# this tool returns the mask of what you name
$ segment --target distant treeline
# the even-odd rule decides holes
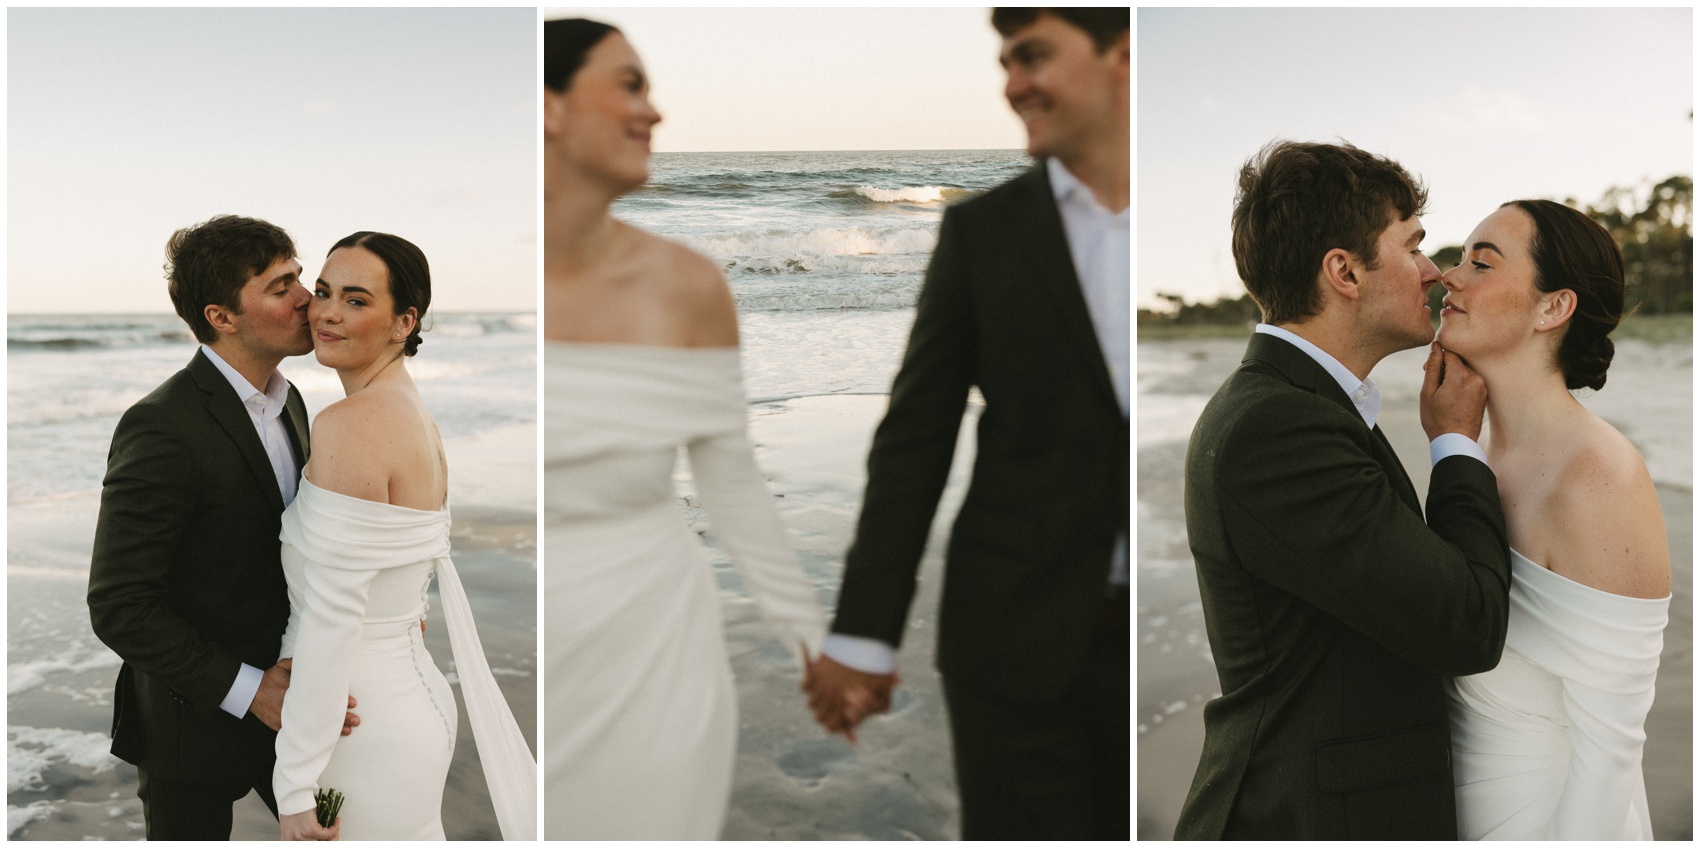
[[[1647,189],[1611,188],[1596,202],[1581,207],[1573,197],[1562,202],[1583,211],[1607,229],[1623,251],[1626,264],[1626,307],[1638,306],[1642,314],[1693,313],[1692,177],[1675,175]],[[1180,295],[1158,293],[1168,308],[1137,310],[1139,327],[1171,327],[1221,325],[1244,325],[1258,321],[1261,313],[1248,294],[1237,298],[1221,298],[1212,303],[1185,303]],[[1455,266],[1462,257],[1462,247],[1454,244],[1435,251],[1430,257],[1443,271]],[[1430,304],[1437,317],[1444,290],[1438,286],[1430,290]]]

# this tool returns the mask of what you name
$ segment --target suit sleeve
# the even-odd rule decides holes
[[[960,210],[952,208],[944,214],[937,246],[930,262],[918,300],[916,319],[891,395],[888,411],[877,429],[868,460],[868,475],[856,536],[848,552],[833,631],[880,640],[894,647],[900,645],[908,609],[915,591],[915,575],[951,465],[976,361],[974,319]]]
[[[1312,604],[1396,654],[1437,673],[1457,676],[1488,670],[1496,665],[1505,641],[1509,601],[1508,544],[1493,474],[1484,464],[1467,457],[1447,457],[1432,469],[1427,522],[1398,496],[1372,451],[1373,434],[1355,417],[1325,399],[1306,394],[1302,401],[1271,397],[1245,410],[1218,456],[1223,521],[1238,559],[1256,576]]]
[[[347,663],[359,646],[370,587],[377,570],[345,570],[308,561],[305,565],[298,624],[294,639],[290,687],[282,709],[282,727],[277,736],[273,786],[279,814],[288,815],[312,809],[319,780],[339,739],[347,707],[350,671]],[[286,547],[285,556],[297,555]]]
[[[170,604],[169,576],[182,534],[191,532],[200,486],[190,448],[167,410],[150,404],[138,404],[123,415],[112,440],[94,541],[87,597],[93,629],[98,638],[135,669],[156,678],[206,714],[218,709],[234,683],[241,663],[237,657],[204,640]]]

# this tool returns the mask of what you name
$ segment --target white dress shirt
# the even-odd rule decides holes
[[[285,505],[293,501],[298,486],[299,470],[282,417],[288,394],[288,382],[278,371],[273,371],[263,392],[255,388],[235,369],[226,362],[210,347],[202,345],[200,349],[227,380],[242,402],[267,454]],[[220,708],[238,718],[246,715],[263,677],[263,671],[244,663]]]
[[[1361,380],[1335,358],[1311,342],[1281,327],[1259,322],[1254,330],[1258,333],[1267,334],[1291,343],[1326,370],[1346,393],[1369,428],[1374,429],[1382,401],[1381,396],[1371,377]],[[1471,456],[1486,464],[1485,453],[1476,441],[1460,433],[1444,433],[1432,440],[1429,447],[1431,467],[1444,458],[1454,455]]]
[[[1115,212],[1100,206],[1091,191],[1054,157],[1046,161],[1047,172],[1078,281],[1124,418],[1129,414],[1131,344],[1129,295],[1131,280],[1130,208]],[[822,652],[841,664],[871,674],[888,674],[895,668],[895,648],[877,639],[829,632],[823,643]],[[1113,586],[1125,586],[1129,584],[1128,539],[1124,533],[1117,538],[1108,579]]]

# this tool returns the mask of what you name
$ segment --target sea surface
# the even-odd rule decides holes
[[[652,157],[650,183],[615,203],[616,217],[683,244],[714,259],[724,270],[736,299],[741,325],[746,388],[752,399],[888,392],[913,318],[913,309],[945,208],[1005,182],[1030,167],[1032,161],[1020,150],[964,150],[956,151],[899,151],[658,154]]]
[[[140,838],[141,819],[133,768],[109,755],[113,685],[120,659],[92,635],[84,598],[100,488],[112,432],[124,410],[190,361],[197,344],[175,314],[147,315],[10,315],[7,324],[7,837],[27,839]],[[407,365],[441,431],[450,458],[455,557],[474,609],[489,662],[528,731],[535,697],[535,540],[536,323],[534,314],[450,314],[428,317],[424,345]],[[336,374],[308,356],[289,358],[279,368],[297,386],[312,415],[344,395]],[[444,813],[452,833],[483,833],[488,806],[449,804]],[[477,797],[484,791],[475,766],[465,774],[466,745],[456,745],[456,798]],[[452,673],[445,628],[429,628],[425,640],[441,666]],[[256,835],[277,833],[262,811]]]

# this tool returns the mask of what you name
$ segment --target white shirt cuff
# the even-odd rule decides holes
[[[263,678],[263,671],[244,663],[239,670],[238,674],[228,694],[220,705],[220,709],[238,718],[242,718],[247,714]]]
[[[829,632],[822,643],[822,653],[837,662],[855,670],[870,674],[889,674],[895,669],[895,649],[880,640],[864,637]]]
[[[1461,455],[1473,457],[1487,465],[1485,453],[1476,441],[1460,433],[1444,433],[1431,441],[1429,448],[1431,468],[1443,459],[1452,456]]]

